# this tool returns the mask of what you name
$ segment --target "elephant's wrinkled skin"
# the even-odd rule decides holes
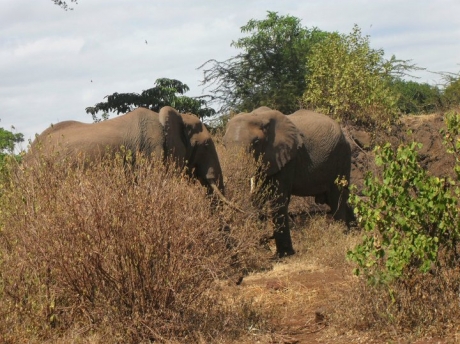
[[[348,226],[353,219],[353,212],[347,203],[349,192],[347,186],[340,190],[335,181],[339,175],[349,182],[351,166],[351,149],[338,123],[325,115],[305,110],[300,110],[290,115],[286,116],[278,111],[265,107],[261,107],[250,113],[242,113],[235,116],[228,122],[224,138],[224,144],[228,151],[234,148],[243,147],[254,154],[255,160],[262,156],[262,162],[267,166],[266,177],[263,181],[263,185],[270,185],[276,191],[277,197],[274,202],[276,206],[273,215],[275,226],[274,237],[276,242],[277,254],[281,257],[295,253],[292,245],[288,220],[288,207],[291,195],[302,196],[315,196],[316,201],[328,204],[335,219],[344,221]]]
[[[119,151],[122,146],[133,153],[133,157],[138,153],[143,153],[147,158],[153,154],[164,159],[172,157],[180,167],[187,167],[202,184],[207,186],[209,192],[214,191],[219,197],[223,197],[224,186],[221,168],[215,146],[209,132],[199,119],[195,116],[187,114],[179,114],[173,107],[166,106],[161,109],[159,113],[143,108],[138,108],[124,115],[96,123],[83,123],[75,121],[66,121],[53,125],[36,137],[24,159],[25,164],[33,164],[39,154],[50,155],[55,153],[59,159],[65,156],[72,158],[83,155],[92,162],[103,157],[108,151]]]

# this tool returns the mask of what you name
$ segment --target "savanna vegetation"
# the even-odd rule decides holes
[[[252,343],[327,342],[412,341],[434,337],[450,342],[459,331],[460,304],[458,298],[460,279],[459,263],[460,83],[458,74],[442,75],[445,85],[428,85],[409,77],[419,66],[392,57],[387,61],[383,50],[370,48],[370,37],[364,36],[356,25],[348,35],[303,27],[299,18],[268,12],[266,19],[250,21],[240,29],[245,36],[231,43],[240,53],[225,61],[210,60],[202,65],[208,98],[188,98],[183,95],[189,88],[178,80],[158,79],[154,87],[141,93],[113,94],[105,101],[87,109],[95,121],[107,119],[109,112],[122,113],[141,105],[155,110],[166,104],[207,119],[217,112],[207,104],[219,106],[215,139],[225,179],[227,197],[248,210],[244,215],[210,200],[203,188],[172,167],[144,158],[134,169],[127,169],[121,158],[109,159],[88,168],[69,168],[68,162],[44,157],[36,168],[24,167],[14,156],[14,144],[22,141],[22,135],[0,130],[1,158],[0,201],[0,317],[1,342],[97,343],[140,342],[181,343]],[[357,228],[345,234],[345,225],[329,221],[323,209],[304,199],[292,199],[290,212],[297,255],[282,261],[272,261],[271,240],[260,240],[269,236],[271,226],[248,199],[249,179],[257,169],[243,153],[236,161],[229,161],[222,146],[219,131],[234,112],[249,111],[264,104],[288,114],[303,106],[330,114],[348,128],[365,128],[374,139],[370,148],[356,148],[374,162],[361,187],[352,186],[351,202],[357,217]],[[390,144],[376,133],[391,134],[403,115],[419,116],[438,111],[446,123],[439,137],[455,162],[450,174],[436,177],[422,165],[417,142]]]

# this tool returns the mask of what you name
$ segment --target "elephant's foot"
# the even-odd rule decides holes
[[[296,254],[293,248],[289,248],[287,249],[279,250],[277,253],[278,258],[282,258]]]

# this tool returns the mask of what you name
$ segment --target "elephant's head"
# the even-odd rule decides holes
[[[172,107],[166,106],[161,109],[159,113],[159,119],[164,128],[165,138],[165,145],[164,149],[166,157],[173,157],[180,167],[186,167],[188,171],[196,177],[203,185],[207,186],[209,192],[213,191],[222,194],[224,193],[224,188],[222,172],[217,153],[214,143],[209,132],[200,120],[196,116],[188,114],[180,114]]]
[[[243,147],[254,154],[255,159],[261,158],[263,163],[267,168],[265,172],[268,176],[275,174],[290,161],[296,157],[298,147],[301,143],[300,133],[293,123],[284,115],[280,112],[266,107],[261,107],[250,113],[242,113],[235,116],[228,122],[226,132],[223,139],[226,148],[231,149],[239,147]]]

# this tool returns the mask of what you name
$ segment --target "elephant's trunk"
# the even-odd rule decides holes
[[[242,209],[232,202],[227,199],[220,190],[214,181],[209,181],[209,185],[210,185],[213,191],[219,198],[219,199],[230,207],[242,213],[246,213]]]

